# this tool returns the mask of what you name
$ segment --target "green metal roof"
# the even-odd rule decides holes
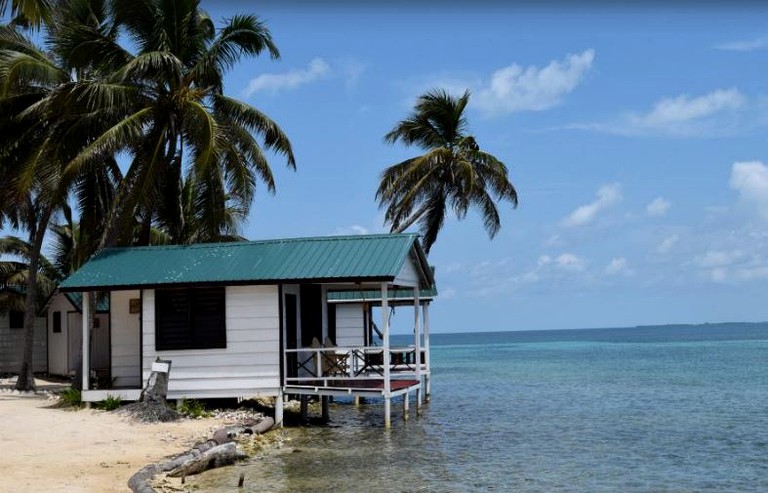
[[[299,238],[246,242],[104,249],[58,286],[63,291],[136,288],[165,285],[211,284],[264,284],[272,282],[305,281],[316,282],[351,281],[392,281],[400,272],[409,254],[417,266],[423,286],[431,286],[434,278],[415,234],[385,234],[348,236]]]
[[[329,291],[327,297],[329,303],[344,303],[367,302],[380,302],[381,298],[381,291],[373,290],[357,290],[353,291]],[[388,299],[390,302],[395,301],[408,301],[413,302],[413,290],[405,289],[388,290]],[[433,285],[430,289],[419,289],[419,297],[421,301],[430,300],[437,296],[437,288]]]
[[[73,306],[80,312],[82,312],[82,292],[68,292],[64,294]],[[107,294],[103,296],[99,296],[97,300],[96,309],[97,312],[108,312],[110,309],[110,298]]]

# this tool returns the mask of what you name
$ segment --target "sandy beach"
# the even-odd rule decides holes
[[[74,410],[54,407],[55,401],[46,396],[16,394],[0,390],[0,442],[3,491],[46,492],[126,492],[128,478],[143,466],[185,451],[196,442],[207,438],[224,422],[216,419],[187,420],[171,423],[149,424],[137,423],[111,413],[94,410]]]

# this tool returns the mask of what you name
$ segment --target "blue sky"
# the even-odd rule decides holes
[[[265,57],[243,61],[226,76],[225,91],[265,111],[283,127],[294,145],[299,169],[290,172],[279,158],[272,159],[278,191],[274,197],[260,190],[243,234],[251,239],[386,231],[374,197],[380,171],[420,151],[383,143],[383,135],[408,113],[418,95],[434,87],[473,92],[468,113],[470,128],[481,146],[506,163],[521,199],[518,210],[502,205],[502,230],[491,242],[474,214],[460,222],[450,218],[431,253],[441,294],[431,310],[434,332],[556,329],[654,324],[768,320],[768,145],[768,23],[768,9],[747,3],[732,7],[709,7],[688,2],[639,8],[597,2],[575,9],[559,2],[513,8],[494,2],[480,2],[470,9],[459,2],[376,2],[363,8],[352,2],[202,2],[214,19],[252,12],[265,20],[283,56],[278,62]]]
[[[432,87],[473,91],[468,115],[472,132],[484,148],[505,162],[520,195],[520,208],[502,207],[502,232],[491,242],[476,217],[448,221],[429,258],[436,266],[441,297],[433,306],[433,330],[444,332],[626,326],[648,324],[768,320],[768,304],[764,301],[768,279],[768,126],[768,28],[764,10],[746,4],[735,8],[702,8],[688,3],[637,9],[615,8],[599,3],[573,10],[559,4],[511,9],[492,2],[470,9],[455,3],[382,6],[361,8],[343,2],[320,8],[307,3],[266,3],[253,12],[265,19],[283,55],[277,62],[264,58],[241,63],[228,75],[226,90],[267,112],[283,126],[295,145],[299,170],[289,173],[277,159],[278,195],[258,195],[245,234],[251,238],[383,231],[382,216],[373,198],[381,169],[413,155],[419,150],[383,144],[382,136],[408,112],[417,95]],[[252,9],[250,2],[208,9],[215,18]]]

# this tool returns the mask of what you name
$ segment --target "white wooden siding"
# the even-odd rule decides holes
[[[134,291],[116,291],[111,293],[110,306],[111,350],[111,372],[115,387],[142,387],[140,351],[140,313],[131,314],[129,308],[130,300],[140,298],[141,292],[135,289]]]
[[[169,398],[244,397],[255,395],[276,395],[280,386],[279,309],[278,286],[228,286],[226,290],[226,330],[227,348],[217,349],[155,351],[155,290],[144,290],[143,295],[142,314],[143,336],[143,380],[148,378],[152,362],[158,357],[172,361],[169,385]]]
[[[18,373],[20,369],[24,347],[24,337],[25,331],[23,328],[17,329],[10,329],[10,319],[7,314],[0,317],[0,373]],[[33,371],[38,372],[45,372],[48,368],[47,362],[46,341],[46,319],[43,317],[37,317],[35,324],[33,359]]]
[[[59,293],[53,299],[50,305],[47,313],[48,321],[47,327],[48,333],[48,369],[49,373],[57,375],[69,375],[69,346],[68,325],[67,321],[68,317],[68,313],[74,311],[74,307],[63,294]],[[57,333],[53,333],[53,314],[57,311],[61,313],[61,332]],[[81,327],[72,330],[82,330]]]
[[[418,273],[417,267],[414,262],[412,255],[408,255],[406,261],[404,262],[401,270],[395,279],[394,284],[401,286],[418,286],[420,277]]]
[[[337,346],[348,347],[350,346],[357,347],[364,345],[364,318],[363,305],[355,303],[353,304],[336,304],[336,341]]]

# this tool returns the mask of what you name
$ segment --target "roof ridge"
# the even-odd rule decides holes
[[[373,233],[375,234],[343,235],[333,235],[310,237],[293,237],[243,241],[202,243],[184,244],[129,246],[111,247],[105,248],[101,251],[122,250],[128,249],[135,250],[170,250],[190,248],[216,248],[224,246],[245,246],[257,244],[264,244],[303,241],[326,241],[356,239],[365,239],[390,237],[394,238],[413,237],[415,238],[419,236],[417,233]]]

